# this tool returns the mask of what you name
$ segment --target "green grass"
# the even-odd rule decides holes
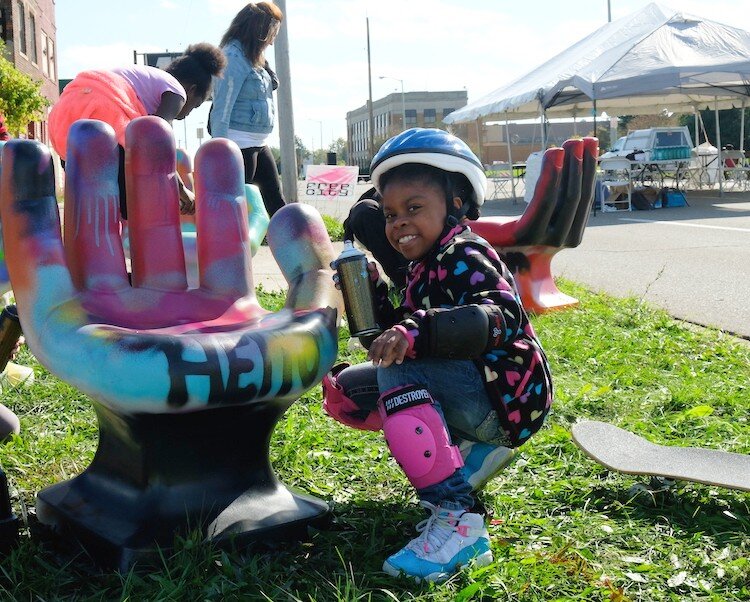
[[[323,215],[322,217],[327,230],[330,237],[332,241],[343,241],[344,231],[343,223],[337,219],[331,216]]]
[[[584,456],[570,440],[570,425],[583,417],[607,420],[662,443],[705,446],[750,454],[750,347],[720,333],[691,328],[642,303],[592,294],[566,281],[564,290],[582,300],[581,308],[533,318],[553,366],[557,398],[548,424],[522,449],[521,458],[487,488],[482,500],[494,512],[490,527],[496,563],[475,571],[464,571],[443,585],[416,585],[381,574],[382,559],[413,536],[413,525],[423,518],[407,482],[376,434],[350,430],[328,419],[321,410],[319,385],[292,406],[276,429],[272,444],[272,461],[283,482],[335,503],[335,518],[330,530],[314,532],[309,542],[274,546],[261,550],[227,553],[201,543],[197,535],[180,540],[158,567],[122,575],[93,568],[84,557],[71,557],[23,534],[22,545],[0,564],[0,599],[37,600],[364,600],[484,601],[591,600],[625,601],[750,600],[750,497],[744,493],[684,482],[654,495],[637,494],[633,486],[646,480],[610,472]],[[97,433],[94,414],[86,398],[46,372],[25,352],[19,361],[35,367],[37,383],[26,389],[5,391],[3,401],[21,416],[23,434],[0,449],[0,461],[8,474],[16,513],[31,509],[38,489],[80,473],[96,449]],[[362,351],[348,352],[346,333],[341,331],[341,358],[359,362]],[[279,304],[281,296],[264,294],[264,304]]]

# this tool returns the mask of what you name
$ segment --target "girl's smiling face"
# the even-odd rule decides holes
[[[445,194],[439,185],[420,179],[408,181],[396,180],[390,181],[382,192],[382,205],[386,220],[385,232],[390,244],[406,258],[411,261],[420,259],[425,256],[438,239],[446,223],[447,213]],[[457,197],[452,200],[457,209],[461,207],[461,199]]]

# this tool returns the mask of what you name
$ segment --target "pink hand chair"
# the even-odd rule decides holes
[[[329,506],[320,500],[291,490],[279,482],[269,463],[268,446],[274,425],[296,398],[320,381],[336,359],[340,296],[333,286],[329,265],[335,254],[321,218],[315,210],[302,204],[287,205],[276,214],[268,227],[268,243],[289,285],[285,308],[273,314],[260,307],[254,293],[241,153],[234,143],[219,138],[203,144],[196,156],[196,222],[200,287],[187,287],[175,175],[175,145],[170,127],[156,116],[133,120],[126,134],[126,177],[132,262],[132,285],[128,275],[119,231],[116,140],[109,125],[85,119],[74,124],[69,136],[63,245],[49,149],[35,141],[15,140],[4,145],[0,206],[8,266],[28,346],[48,370],[90,396],[99,422],[99,444],[94,459],[81,475],[41,490],[37,497],[38,520],[68,539],[80,541],[99,562],[125,570],[136,560],[153,555],[156,547],[169,548],[176,533],[196,528],[219,544],[304,535],[309,524],[326,518]]]
[[[593,203],[598,151],[598,139],[590,137],[582,139],[568,140],[559,148],[548,149],[543,156],[542,170],[531,200],[521,217],[486,217],[471,223],[471,229],[491,243],[513,272],[524,307],[530,312],[539,313],[578,305],[578,300],[560,291],[555,284],[551,271],[551,262],[555,255],[564,248],[573,248],[581,243]]]

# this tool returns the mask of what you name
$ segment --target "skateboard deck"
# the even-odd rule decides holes
[[[596,421],[581,421],[572,427],[573,440],[588,456],[608,468],[628,474],[660,476],[678,480],[685,480],[746,491],[750,491],[750,455],[734,453],[702,448],[658,445],[632,433],[607,423]]]

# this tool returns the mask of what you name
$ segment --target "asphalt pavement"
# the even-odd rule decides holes
[[[714,327],[750,341],[750,192],[728,192],[721,196],[716,190],[686,192],[689,206],[641,211],[592,214],[580,247],[560,251],[551,262],[553,275],[577,282],[590,289],[621,297],[634,296],[666,310],[675,317],[695,324]],[[254,263],[255,282],[267,288],[285,290],[287,286],[266,246],[258,251]],[[522,199],[515,202],[509,199],[486,201],[482,215],[520,215],[526,206]]]
[[[552,275],[581,283],[591,290],[604,292],[618,297],[633,296],[665,309],[673,316],[700,325],[713,327],[750,340],[750,192],[728,192],[721,196],[717,190],[707,191],[686,191],[689,206],[641,211],[592,214],[579,247],[560,251],[552,261]],[[482,215],[520,215],[526,205],[521,201],[502,200],[487,202]]]

